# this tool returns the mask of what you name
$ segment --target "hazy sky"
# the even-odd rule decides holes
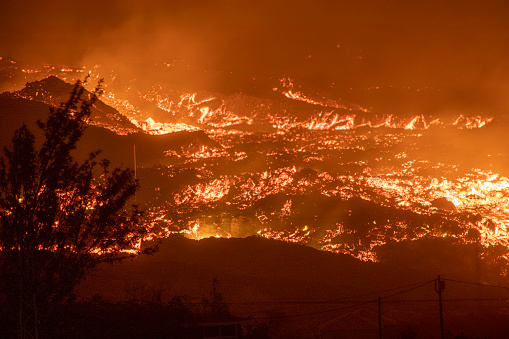
[[[508,0],[416,1],[401,0],[309,1],[288,0],[278,1],[248,1],[220,0],[214,1],[164,0],[148,1],[126,0],[76,2],[60,0],[40,1],[3,1],[0,7],[0,55],[21,61],[59,63],[78,65],[84,63],[111,63],[126,69],[134,69],[147,62],[183,59],[194,67],[256,74],[277,72],[312,77],[328,77],[332,79],[373,83],[384,81],[388,83],[440,83],[463,86],[476,86],[480,85],[509,87],[506,81],[509,70],[509,4]]]

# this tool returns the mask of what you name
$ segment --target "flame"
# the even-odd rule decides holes
[[[281,211],[281,215],[282,217],[286,216],[290,216],[291,214],[292,200],[290,199],[286,201]],[[306,229],[307,231],[307,228]]]
[[[262,116],[256,111],[246,112],[247,114],[241,115],[230,108],[225,100],[212,95],[204,94],[202,98],[198,98],[198,93],[179,93],[175,91],[166,91],[159,85],[155,85],[152,90],[145,94],[139,93],[140,98],[155,103],[158,108],[168,113],[171,118],[177,121],[170,123],[159,123],[150,117],[138,118],[145,114],[127,100],[118,98],[111,92],[106,94],[105,101],[130,118],[136,125],[151,134],[169,133],[174,131],[198,129],[201,124],[217,129],[243,125],[254,125],[256,121],[266,121],[279,132],[287,132],[294,129],[303,128],[309,130],[352,130],[363,127],[380,128],[389,128],[411,130],[424,130],[436,126],[455,126],[461,129],[468,129],[481,128],[493,121],[493,117],[483,117],[479,115],[470,116],[460,115],[450,122],[445,119],[433,116],[413,115],[397,117],[392,114],[379,116],[375,115],[369,110],[357,105],[346,105],[340,100],[334,100],[323,97],[317,98],[308,96],[294,89],[293,79],[280,79],[286,91],[282,92],[284,96],[290,99],[308,103],[326,110],[315,113],[308,118],[302,121],[290,115],[274,115],[267,113]],[[350,112],[342,115],[341,111]],[[260,104],[260,110],[265,104]]]
[[[269,228],[265,228],[257,232],[258,235],[263,237],[277,240],[281,240],[287,242],[302,243],[306,243],[310,240],[310,236],[312,231],[306,226],[300,228],[296,228],[293,232],[286,231],[274,231]]]
[[[201,183],[194,185],[187,186],[180,194],[175,195],[174,199],[177,205],[188,204],[195,206],[202,204],[207,204],[211,202],[218,201],[229,192],[230,187],[232,184],[229,178],[224,177],[219,179],[215,179],[209,182],[205,183]]]
[[[273,127],[280,131],[289,131],[293,129],[303,128],[309,130],[334,130],[338,131],[345,130],[353,130],[364,127],[377,128],[386,128],[410,130],[426,130],[433,126],[448,125],[448,124],[439,118],[433,117],[426,118],[422,115],[418,115],[409,117],[397,117],[391,114],[380,117],[372,117],[368,118],[355,114],[348,114],[344,115],[332,111],[318,113],[303,121],[297,121],[296,118],[276,116],[268,116]],[[461,128],[465,128],[469,129],[482,128],[492,121],[493,117],[483,118],[479,116],[471,117],[465,117],[461,116],[449,125],[454,126]]]
[[[199,130],[198,128],[184,123],[160,123],[156,122],[151,118],[149,118],[144,121],[139,122],[135,119],[131,119],[131,122],[140,128],[144,131],[149,134],[155,135],[159,135],[177,132],[184,131],[194,131]]]
[[[462,115],[461,115],[457,117],[457,118],[453,123],[452,125],[461,128],[471,129],[476,128],[480,128],[491,122],[492,122],[493,118],[494,117],[484,118],[478,115],[473,117],[466,117]]]
[[[244,208],[249,206],[257,200],[262,199],[270,194],[276,194],[282,191],[293,183],[293,175],[296,171],[296,167],[287,167],[269,171],[265,171],[250,178],[240,185],[240,190],[241,192],[235,200],[241,203]]]
[[[283,140],[292,146],[262,156],[277,157],[282,153],[297,155],[302,167],[331,160],[326,151],[354,152],[374,149],[368,143],[374,143],[378,147],[389,147],[400,144],[406,136],[421,136],[427,129],[438,128],[477,129],[485,127],[493,121],[493,117],[477,115],[468,116],[463,114],[453,118],[409,114],[402,116],[387,114],[378,115],[363,107],[305,92],[296,86],[291,78],[280,79],[283,97],[312,105],[309,115],[297,117],[291,114],[264,111],[262,106],[244,111],[235,109],[221,96],[194,92],[165,91],[160,85],[145,93],[137,93],[138,97],[153,104],[165,114],[162,123],[122,97],[108,90],[102,100],[128,117],[133,124],[148,134],[161,134],[202,129],[221,146],[192,146],[166,152],[166,156],[178,159],[179,166],[190,165],[198,167],[203,175],[198,183],[183,186],[161,205],[148,207],[147,225],[153,237],[164,237],[177,231],[197,240],[207,236],[232,237],[227,228],[208,224],[201,213],[208,208],[215,213],[213,206],[223,202],[241,211],[247,210],[258,201],[272,195],[285,195],[283,204],[273,211],[258,210],[254,212],[258,228],[252,232],[264,237],[305,244],[315,241],[321,249],[334,252],[348,253],[362,260],[376,260],[373,249],[390,241],[413,240],[424,236],[463,237],[469,228],[477,229],[481,236],[480,243],[485,247],[500,245],[509,248],[509,216],[505,208],[509,205],[509,179],[497,173],[478,169],[459,175],[456,167],[424,160],[414,160],[404,151],[391,153],[389,161],[384,153],[374,160],[382,164],[378,168],[364,159],[337,159],[337,165],[353,165],[357,169],[334,172],[318,171],[315,177],[294,178],[299,169],[293,165],[246,173],[224,174],[217,177],[203,165],[209,161],[224,160],[229,166],[252,156],[249,150],[238,151],[234,148],[242,138]],[[390,200],[394,208],[428,216],[438,211],[432,204],[435,199],[445,198],[454,204],[454,210],[440,212],[450,220],[459,220],[459,214],[470,213],[479,217],[469,224],[462,221],[460,233],[454,234],[424,225],[415,230],[413,235],[408,235],[409,225],[399,220],[387,222],[384,229],[374,223],[368,234],[369,243],[334,243],[333,239],[341,235],[353,235],[340,221],[326,226],[330,228],[318,233],[317,225],[288,222],[283,231],[272,222],[287,222],[297,209],[295,196],[307,194],[310,188],[316,189],[325,197],[339,197],[344,200],[356,197],[386,206]],[[42,70],[23,69],[22,73],[27,76],[57,72],[80,75],[85,69],[74,70],[49,66]],[[266,125],[273,134],[260,136],[257,132],[244,132],[237,126]],[[420,175],[418,169],[434,168],[444,173],[457,173],[451,178]],[[38,100],[51,101],[55,99],[41,91],[35,94]],[[372,134],[361,133],[367,127]],[[119,135],[127,131],[116,130]]]

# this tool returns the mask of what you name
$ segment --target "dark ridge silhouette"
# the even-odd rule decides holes
[[[30,82],[21,90],[13,92],[11,95],[15,97],[30,98],[30,100],[38,101],[53,106],[57,106],[66,101],[73,89],[73,85],[66,82],[55,76],[50,76],[39,81]],[[131,130],[135,130],[138,128],[115,109],[98,100],[94,105],[90,119],[95,123],[107,126],[111,128]]]
[[[221,147],[213,141],[202,131],[189,132],[185,131],[156,136],[146,134],[141,132],[125,135],[119,135],[112,131],[105,128],[90,125],[85,131],[83,138],[79,142],[75,154],[79,157],[86,157],[91,151],[102,150],[101,158],[109,159],[113,165],[123,164],[128,167],[133,167],[133,148],[136,144],[137,161],[139,166],[157,163],[168,163],[164,152],[170,150],[181,154],[191,147],[199,147],[204,146]],[[26,123],[31,131],[37,136],[42,135],[36,124],[36,120],[45,120],[49,113],[49,104],[27,99],[8,93],[1,93],[0,98],[0,122],[2,129],[0,136],[0,144],[5,145],[9,144],[17,128]],[[63,87],[67,88],[67,84],[52,76],[47,82],[55,82]],[[101,112],[118,112],[99,102],[96,106],[105,107]]]
[[[217,281],[218,290],[234,315],[267,322],[270,327],[277,327],[285,334],[294,333],[294,338],[315,338],[308,332],[314,328],[331,330],[330,326],[322,325],[332,322],[348,327],[352,323],[343,321],[360,312],[377,314],[376,301],[378,296],[397,295],[383,300],[384,329],[392,326],[396,333],[401,333],[411,325],[424,338],[436,337],[438,330],[438,303],[433,281],[439,272],[447,280],[445,293],[446,327],[454,333],[492,333],[491,338],[503,338],[507,327],[502,320],[507,318],[501,313],[503,302],[494,303],[495,307],[479,315],[475,303],[456,302],[452,300],[476,298],[476,286],[472,284],[460,284],[453,281],[472,281],[474,275],[472,271],[473,246],[455,244],[447,239],[424,239],[395,246],[382,255],[384,263],[361,262],[347,255],[319,251],[302,245],[258,237],[238,238],[207,238],[199,241],[187,239],[180,235],[174,235],[162,241],[158,252],[151,256],[143,256],[122,264],[106,265],[89,277],[76,291],[78,295],[88,297],[99,294],[106,300],[119,301],[129,298],[143,298],[163,289],[169,297],[177,295],[185,296],[189,300],[199,300],[210,297],[212,282]],[[507,295],[506,289],[483,289],[482,298],[499,298]],[[360,306],[355,301],[369,301]],[[311,316],[297,316],[310,312]],[[372,328],[377,334],[377,324]],[[465,318],[472,321],[465,324]],[[308,303],[318,303],[312,307]]]
[[[151,166],[156,163],[165,164],[169,164],[172,160],[165,156],[165,151],[172,151],[182,154],[189,148],[198,148],[205,146],[219,147],[219,145],[213,141],[202,131],[194,131],[192,132],[184,131],[155,136],[147,134],[141,132],[127,135],[119,135],[106,129],[90,126],[86,131],[77,152],[82,152],[85,156],[89,150],[101,149],[101,157],[107,158],[113,163],[121,163],[129,167],[133,167],[134,145],[136,149],[137,166]]]
[[[99,293],[114,300],[124,298],[129,283],[154,287],[164,281],[172,292],[178,294],[194,294],[206,293],[213,278],[217,276],[224,286],[223,295],[227,301],[244,301],[327,300],[376,291],[435,278],[438,271],[448,278],[472,281],[474,255],[472,246],[455,244],[449,240],[439,239],[423,239],[404,245],[396,245],[380,253],[382,262],[377,263],[360,261],[348,255],[320,251],[300,244],[290,243],[253,236],[245,238],[208,238],[198,241],[185,238],[181,235],[173,235],[162,241],[158,252],[151,256],[143,256],[120,265],[104,266],[102,271],[88,278],[80,289],[79,293]],[[433,289],[417,292],[418,296],[433,296]]]
[[[43,103],[22,98],[17,98],[7,93],[2,93],[0,96],[0,124],[1,128],[0,139],[0,144],[2,147],[10,144],[15,132],[24,122],[28,127],[40,140],[42,133],[36,125],[36,120],[45,120],[49,114],[49,106]]]
[[[226,299],[230,298],[274,300],[315,300],[326,299],[337,296],[359,293],[376,281],[383,285],[388,283],[385,279],[397,271],[383,265],[361,262],[347,255],[324,252],[302,245],[278,241],[259,237],[237,238],[209,238],[198,241],[185,238],[180,235],[174,235],[162,241],[158,252],[151,256],[144,256],[123,264],[105,267],[105,271],[96,275],[105,274],[104,278],[89,277],[78,293],[102,293],[106,298],[123,299],[126,285],[135,283],[155,286],[162,281],[168,282],[170,289],[178,294],[197,294],[207,291],[212,280],[216,275],[224,286],[223,293]],[[111,275],[120,278],[111,280],[106,277]]]

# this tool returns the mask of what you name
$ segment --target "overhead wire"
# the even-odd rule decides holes
[[[398,292],[388,296],[380,297],[381,299],[385,299],[398,295],[408,292],[435,282],[436,279],[435,279],[428,281],[414,287],[407,289],[403,291]]]
[[[472,282],[464,281],[453,279],[443,279],[444,281],[448,281],[453,282],[467,284],[479,286],[490,287],[509,290],[509,286],[505,286],[497,285],[482,283]]]
[[[307,313],[303,313],[288,315],[273,316],[261,317],[252,317],[249,319],[254,320],[264,320],[271,319],[288,318],[317,315],[321,314],[334,312],[346,309],[353,308],[367,304],[371,303],[374,301],[371,300],[353,305],[337,308],[326,310],[311,312]]]
[[[376,291],[359,295],[322,301],[312,302],[284,302],[287,303],[291,303],[293,306],[275,309],[270,309],[262,310],[250,313],[250,315],[254,314],[265,313],[272,311],[285,311],[306,305],[306,306],[327,305],[331,305],[349,303],[354,303],[358,305],[345,306],[347,308],[360,306],[362,305],[377,302],[378,298],[367,300],[355,300],[348,301],[348,299],[358,298],[373,295],[379,295],[386,292],[397,290],[402,288],[411,287],[405,290],[395,293],[388,296],[384,296],[382,299],[388,298],[408,292],[427,285],[435,281],[435,279],[427,281],[411,284],[383,290],[379,291]],[[299,315],[299,316],[319,314],[323,313],[332,312],[344,309],[344,307],[340,308],[337,308],[330,310],[313,312]],[[281,304],[279,303],[270,303],[273,304]]]
[[[249,313],[245,318],[249,320],[261,320],[278,319],[311,316],[325,314],[359,307],[364,305],[377,303],[379,299],[387,303],[423,303],[436,302],[436,299],[390,299],[396,296],[401,295],[428,285],[436,281],[435,279],[425,281],[367,293],[345,297],[326,300],[314,301],[286,301],[264,302],[242,302],[224,303],[228,305],[293,305],[288,307],[267,309]],[[351,304],[344,306],[291,314],[286,314],[259,316],[252,316],[256,314],[272,312],[280,312],[304,306],[336,306],[341,304]],[[509,302],[509,298],[502,298],[465,298],[447,299],[443,302],[472,302],[476,301]],[[485,284],[444,278],[443,280],[453,282],[505,289],[509,289],[509,287],[505,286]],[[186,304],[194,306],[203,306],[210,305],[210,302],[192,302]],[[378,294],[378,298],[371,298],[367,300],[359,300],[359,298]],[[94,299],[74,294],[77,298],[90,301],[94,301]],[[398,291],[387,295],[381,295],[392,291]]]

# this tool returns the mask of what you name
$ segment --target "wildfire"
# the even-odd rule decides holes
[[[309,187],[321,186],[321,193],[328,197],[340,197],[346,200],[359,196],[369,201],[374,200],[374,193],[381,204],[393,200],[399,208],[423,214],[432,213],[431,200],[445,197],[455,205],[457,213],[467,212],[481,215],[481,219],[471,226],[480,232],[483,246],[498,244],[509,245],[505,207],[509,202],[503,192],[509,188],[509,181],[496,174],[477,171],[467,176],[455,179],[433,178],[415,175],[415,169],[421,167],[432,167],[443,170],[448,170],[444,164],[432,164],[425,160],[410,160],[405,152],[394,154],[394,160],[399,162],[399,169],[377,174],[364,160],[344,162],[364,169],[362,173],[336,174],[321,172],[315,179],[303,178],[295,181],[296,166],[284,167],[243,176],[225,176],[188,186],[174,195],[174,202],[176,206],[197,208],[224,200],[230,194],[232,199],[226,204],[233,204],[243,211],[261,199],[282,192],[305,195]],[[293,143],[292,149],[284,149],[285,154],[299,154],[309,163],[326,161],[325,153],[333,149],[343,152],[348,149],[365,152],[367,148],[363,145],[372,140],[385,147],[398,144],[413,131],[426,130],[435,127],[453,126],[466,129],[481,128],[492,122],[493,118],[459,116],[450,123],[440,118],[420,115],[408,117],[397,117],[393,115],[368,117],[357,114],[341,114],[333,110],[316,114],[302,121],[290,116],[267,116],[268,123],[279,132],[281,137]],[[217,99],[212,97],[198,100],[196,94],[181,95],[179,102],[155,95],[151,97],[158,107],[175,116],[185,110],[186,118],[192,118],[198,124],[211,126],[208,132],[213,139],[223,145],[222,149],[205,146],[193,150],[169,151],[167,155],[179,157],[183,163],[209,161],[213,159],[230,159],[234,162],[250,158],[248,153],[233,150],[239,138],[249,137],[258,138],[255,134],[225,127],[254,124],[253,118],[241,116],[228,110],[224,103],[215,108],[208,105]],[[321,249],[334,252],[348,253],[362,260],[375,260],[374,248],[388,241],[386,233],[390,229],[399,236],[392,236],[391,241],[413,240],[437,231],[423,228],[410,240],[403,230],[409,226],[399,221],[386,225],[386,230],[374,228],[369,244],[334,244],[331,239],[347,232],[339,223],[335,231],[326,232],[318,241]],[[257,231],[259,236],[293,242],[310,243],[316,235],[316,229],[300,226],[290,226],[285,230],[275,230],[270,227],[272,216],[262,213],[257,215],[259,222],[267,227]],[[195,130],[199,128],[185,123],[157,123],[151,117],[142,122],[132,119],[135,124],[150,134],[159,134],[185,130]],[[219,227],[205,232],[206,226],[201,219],[196,219],[178,231],[196,239],[208,236],[222,236],[231,237],[231,233],[223,231]],[[286,91],[286,97],[319,106],[328,106],[296,92]],[[370,137],[355,131],[363,127],[393,129],[394,133],[378,133]],[[279,213],[279,217],[287,218],[292,216],[293,202],[289,198]],[[329,134],[317,135],[292,133],[299,130],[324,132]],[[162,214],[157,221],[174,226],[173,221]],[[279,157],[278,151],[266,155]],[[339,133],[354,133],[350,134],[330,134],[330,130]],[[235,194],[231,195],[231,187],[236,187]],[[168,234],[160,230],[159,235]],[[342,110],[346,107],[335,105]]]
[[[156,122],[151,118],[149,118],[144,121],[139,122],[135,119],[131,119],[131,122],[140,128],[144,131],[149,134],[155,135],[159,135],[177,132],[182,131],[195,131],[199,128],[183,123],[160,123]]]
[[[492,117],[488,118],[484,118],[480,116],[469,117],[465,117],[461,114],[454,122],[452,125],[457,126],[461,128],[473,129],[474,128],[480,128],[491,122],[492,122],[493,118]]]
[[[310,239],[310,234],[313,232],[306,226],[301,228],[297,228],[292,232],[286,231],[274,231],[268,228],[264,228],[264,229],[257,232],[258,235],[267,238],[285,241],[287,242],[302,243],[307,243]]]
[[[268,195],[273,194],[277,194],[293,183],[293,175],[296,171],[295,167],[291,168],[284,168],[272,171],[266,171],[254,177],[247,178],[247,180],[240,184],[240,193],[236,199],[238,201],[242,201],[245,208],[257,200],[262,199]]]
[[[230,179],[226,177],[218,179],[215,179],[207,183],[201,183],[191,186],[189,186],[182,191],[182,193],[175,195],[175,201],[177,205],[186,204],[197,206],[201,204],[207,204],[219,200],[224,196],[228,194],[231,183]]]
[[[368,201],[372,199],[374,193],[389,200],[394,199],[398,207],[426,215],[432,213],[436,208],[429,203],[435,199],[446,198],[454,203],[454,211],[448,212],[451,218],[466,212],[481,216],[475,223],[470,225],[481,233],[481,245],[488,246],[499,244],[509,245],[509,234],[505,225],[509,222],[505,207],[509,202],[509,197],[505,193],[509,188],[509,179],[494,173],[477,171],[456,179],[431,179],[417,176],[410,180],[404,174],[404,170],[398,174],[371,176],[333,176],[328,173],[323,173],[312,181],[303,181],[302,185],[318,185],[323,187],[322,194],[329,197],[339,196],[346,200],[359,195]],[[238,194],[232,199],[244,210],[260,199],[283,191],[298,194],[293,187],[295,183],[293,178],[296,172],[295,166],[278,170],[261,172],[257,177],[251,176],[245,179],[238,177],[224,177],[188,187],[175,197],[175,203],[180,206],[188,205],[197,207],[219,201],[229,194],[232,186],[238,187]],[[370,232],[371,241],[368,246],[347,243],[335,244],[331,240],[344,233],[350,234],[340,222],[335,229],[328,229],[319,240],[321,249],[336,252],[349,253],[363,260],[375,260],[373,249],[385,243],[389,233],[392,241],[412,240],[427,235],[458,237],[462,234],[451,234],[423,226],[411,239],[405,230],[409,227],[405,222],[397,221],[386,224],[384,229],[374,227]],[[267,226],[256,233],[260,236],[292,242],[309,243],[316,233],[316,229],[308,226],[297,226],[290,230],[276,230],[269,226],[276,215],[281,221],[292,217],[294,210],[294,199],[287,199],[280,210],[270,214],[258,213],[257,217],[260,223]],[[183,231],[198,238],[198,231],[204,225],[194,223],[192,228]],[[218,231],[211,236],[231,236],[231,234]],[[367,187],[364,194],[353,187]],[[330,187],[337,182],[342,183],[334,189]]]
[[[130,101],[108,89],[102,100],[119,111],[144,133],[156,135],[184,131],[204,130],[212,142],[167,150],[165,154],[174,167],[169,166],[167,177],[175,176],[180,168],[194,168],[201,174],[193,181],[183,183],[160,201],[147,203],[147,225],[153,237],[164,237],[176,231],[197,239],[209,236],[228,237],[241,233],[233,226],[243,216],[251,229],[245,233],[292,242],[310,244],[324,250],[350,254],[362,260],[375,260],[375,248],[389,242],[413,240],[423,237],[452,237],[466,241],[466,233],[472,229],[479,232],[482,247],[502,245],[509,249],[509,215],[505,209],[509,204],[509,179],[494,171],[473,168],[460,171],[457,165],[434,162],[422,156],[416,157],[422,136],[431,131],[467,130],[484,128],[495,121],[493,117],[478,114],[468,115],[464,113],[454,117],[441,115],[377,113],[338,98],[328,98],[296,86],[292,79],[284,78],[273,92],[285,102],[305,109],[294,114],[268,100],[242,96],[168,90],[157,84],[144,94],[129,91]],[[339,216],[332,220],[310,222],[297,219],[301,207],[299,197],[308,197],[311,192],[336,203],[358,199],[410,215],[423,216],[422,225],[410,225],[408,219],[385,220],[383,226],[372,220],[363,234],[348,228],[348,223]],[[25,68],[21,71],[26,77],[55,72],[69,77],[83,73],[84,69],[48,68],[40,70]],[[49,102],[56,100],[43,90],[25,98]],[[438,216],[436,225],[427,222],[426,216]],[[279,199],[276,205],[262,203],[274,197]],[[448,222],[458,226],[455,232],[443,225]],[[151,113],[139,108],[151,104]],[[231,221],[211,220],[218,215]],[[239,215],[229,215],[223,210],[230,209]],[[118,134],[129,133],[116,128]],[[104,123],[92,122],[107,127]]]
[[[252,107],[247,110],[237,111],[235,100],[224,99],[213,95],[193,93],[183,93],[171,90],[165,90],[159,85],[154,85],[151,91],[139,94],[139,98],[155,104],[157,108],[167,113],[167,119],[174,121],[162,123],[151,117],[125,99],[121,99],[109,91],[104,98],[106,102],[120,111],[139,127],[148,132],[154,134],[168,133],[181,130],[195,130],[204,126],[215,129],[223,129],[236,126],[252,125],[265,121],[271,127],[282,133],[301,128],[309,130],[352,130],[364,127],[401,129],[410,130],[424,130],[436,126],[454,126],[467,129],[481,128],[493,121],[493,117],[467,116],[461,114],[451,121],[440,117],[419,115],[397,116],[390,114],[378,116],[373,114],[370,110],[354,104],[345,105],[341,100],[334,100],[323,97],[315,98],[294,90],[293,79],[282,79],[281,83],[286,90],[282,92],[284,96],[292,100],[304,102],[319,108],[305,120],[289,115],[273,114],[266,110],[266,104],[260,102],[259,107]]]

